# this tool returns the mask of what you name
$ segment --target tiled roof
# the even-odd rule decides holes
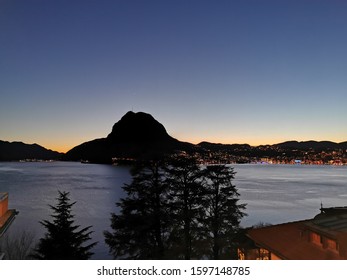
[[[264,248],[272,252],[283,259],[296,260],[331,260],[344,259],[338,253],[328,249],[324,249],[320,246],[310,242],[307,233],[305,236],[305,231],[309,230],[309,225],[314,221],[312,220],[308,220],[300,221],[253,229],[249,230],[247,235],[255,242],[258,247]],[[346,244],[347,234],[336,234],[337,240],[344,239],[339,242],[340,250],[344,250]]]
[[[321,213],[316,216],[309,224],[311,227],[326,233],[328,234],[335,235],[338,233],[344,232],[347,233],[347,208],[345,207],[336,207],[334,208],[323,208],[321,209]]]

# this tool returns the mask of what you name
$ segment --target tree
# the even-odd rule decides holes
[[[30,259],[32,254],[32,249],[34,242],[34,234],[30,232],[26,231],[23,231],[17,235],[7,234],[5,236],[0,242],[0,252],[3,252],[5,255],[5,259],[12,260],[23,260]]]
[[[235,174],[233,169],[224,165],[208,166],[203,170],[193,157],[175,157],[168,161],[155,160],[149,161],[132,170],[132,183],[122,186],[127,196],[115,204],[119,209],[119,214],[111,213],[111,232],[104,231],[105,241],[109,246],[114,258],[137,259],[156,259],[229,258],[235,253],[235,246],[241,218],[245,215],[241,210],[245,209],[245,204],[238,204],[238,192],[231,182]]]
[[[202,184],[200,168],[195,158],[186,156],[179,156],[171,159],[166,170],[166,184],[168,184],[168,200],[169,204],[172,229],[170,236],[172,256],[179,259],[183,258],[185,259],[198,258],[199,254],[196,249],[200,246],[196,245],[201,238],[201,225],[197,219],[204,211],[202,203],[205,192]]]
[[[74,225],[74,222],[71,208],[77,202],[70,203],[69,194],[68,192],[59,192],[59,196],[57,199],[57,206],[48,205],[53,210],[54,214],[51,215],[53,221],[44,220],[40,222],[47,230],[45,236],[39,240],[39,244],[35,250],[34,258],[38,259],[71,260],[80,260],[89,259],[93,254],[90,250],[98,243],[96,242],[86,245],[82,245],[91,239],[90,234],[91,236],[92,231],[90,231],[91,225],[82,229],[79,229],[80,225]]]
[[[121,209],[119,214],[111,213],[111,224],[112,232],[104,231],[105,241],[109,246],[114,258],[137,259],[164,259],[166,251],[166,243],[168,235],[167,230],[169,225],[166,201],[167,196],[164,181],[163,161],[159,160],[154,160],[141,163],[132,170],[133,179],[131,184],[125,184],[123,188],[127,196],[115,205]]]
[[[202,220],[206,227],[206,241],[211,252],[209,257],[214,259],[229,258],[236,256],[235,239],[239,230],[239,225],[242,217],[246,215],[243,211],[246,205],[244,204],[238,204],[239,198],[238,200],[239,194],[236,188],[232,183],[235,173],[232,167],[229,167],[225,165],[212,165],[206,167],[204,171],[205,185],[207,193],[204,203],[206,209],[205,216]]]

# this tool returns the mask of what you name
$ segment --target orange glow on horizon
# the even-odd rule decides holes
[[[55,145],[50,145],[44,146],[46,145],[42,144],[43,147],[50,150],[61,153],[65,153],[69,151],[69,150],[73,148],[69,146]]]
[[[268,139],[263,138],[255,139],[238,138],[230,139],[232,138],[224,139],[226,138],[208,137],[204,138],[206,139],[194,137],[177,137],[174,135],[170,135],[180,141],[184,142],[188,142],[194,144],[198,144],[202,142],[207,142],[219,144],[248,144],[252,146],[271,145],[280,143],[288,141],[299,141],[297,142],[306,141],[330,141],[338,143],[346,141],[339,139],[326,139],[292,138],[294,139],[280,138],[281,137]],[[77,140],[72,143],[67,143],[67,141],[64,143],[51,143],[53,142],[45,143],[37,143],[47,149],[63,153],[67,152],[73,148],[87,141],[94,140],[90,139],[88,140]]]
[[[55,142],[51,141],[48,142],[48,141],[37,142],[37,144],[45,148],[46,149],[61,153],[65,153],[72,149],[72,148],[85,142],[86,141],[82,140],[79,142],[78,140],[76,141],[70,142],[66,141],[58,142],[60,141]]]

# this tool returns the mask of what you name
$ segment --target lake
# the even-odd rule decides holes
[[[44,235],[45,228],[38,223],[45,219],[50,220],[51,211],[48,205],[55,205],[58,194],[58,190],[70,192],[71,201],[78,201],[72,208],[76,223],[83,227],[91,225],[94,232],[92,235],[93,241],[99,241],[98,245],[93,250],[94,254],[93,259],[109,259],[113,258],[108,254],[108,248],[104,241],[103,230],[110,230],[110,213],[116,211],[115,203],[123,196],[122,184],[132,182],[128,167],[105,165],[84,164],[73,162],[32,162],[28,163],[10,162],[1,162],[0,167],[0,192],[9,192],[9,208],[14,208],[20,211],[7,233],[14,235],[24,230],[31,232],[38,239]],[[233,165],[236,172],[234,183],[240,194],[240,202],[247,204],[246,212],[248,216],[243,219],[242,226],[250,226],[260,222],[274,224],[303,219],[309,219],[318,213],[322,202],[324,207],[343,206],[347,205],[347,166],[273,165],[247,165]]]

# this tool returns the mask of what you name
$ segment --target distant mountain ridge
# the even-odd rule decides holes
[[[282,143],[271,145],[273,146],[281,148],[291,149],[306,150],[312,149],[317,150],[324,150],[347,149],[347,141],[339,143],[337,143],[329,141],[315,141],[312,140],[308,141],[300,141],[302,142],[294,141],[287,141]]]
[[[163,125],[156,120],[149,114],[141,112],[135,113],[129,110],[120,120],[114,124],[110,133],[104,138],[95,139],[81,144],[73,148],[64,154],[49,150],[36,144],[25,144],[21,142],[12,142],[0,141],[0,161],[18,160],[25,159],[59,159],[73,161],[86,161],[98,163],[111,163],[113,158],[130,158],[134,159],[147,158],[151,158],[159,155],[173,153],[177,151],[196,152],[203,154],[209,151],[228,153],[238,156],[245,157],[272,156],[282,152],[297,150],[304,151],[344,150],[346,153],[347,147],[347,141],[339,143],[328,141],[288,141],[272,145],[251,146],[248,144],[222,144],[218,143],[202,142],[196,145],[186,142],[182,142],[170,136]]]
[[[36,159],[43,160],[57,160],[61,159],[63,154],[55,151],[49,150],[37,144],[26,144],[22,142],[12,142],[4,141],[0,140],[0,161],[16,161],[28,159],[32,160]]]
[[[279,152],[288,152],[293,155],[293,150],[308,150],[315,151],[341,149],[347,149],[347,142],[340,143],[336,143],[328,141],[305,141],[301,142],[295,141],[289,141],[277,144],[271,145],[250,146],[249,144],[220,144],[216,143],[202,142],[196,145],[190,143],[182,142],[170,136],[163,125],[156,120],[149,114],[141,112],[135,113],[130,111],[123,116],[119,122],[115,123],[110,134],[105,138],[96,139],[79,145],[68,151],[64,158],[67,160],[87,160],[93,162],[110,162],[112,158],[132,158],[136,159],[143,158],[150,158],[155,154],[171,153],[177,151],[196,152],[205,157],[209,151],[214,152],[228,153],[241,157],[257,157],[278,155]]]
[[[248,144],[228,144],[214,143],[203,141],[196,145],[203,148],[211,149],[226,150],[241,150],[239,149],[246,150],[251,149],[251,146]]]
[[[227,151],[234,150],[247,150],[259,148],[270,147],[284,149],[284,150],[288,149],[293,150],[293,149],[302,150],[309,150],[311,149],[317,151],[324,150],[328,150],[347,149],[347,141],[339,143],[334,142],[330,141],[316,141],[312,140],[306,141],[297,141],[293,140],[291,141],[286,141],[281,143],[269,145],[250,146],[249,144],[222,144],[218,143],[202,142],[196,145],[200,146],[198,147],[207,148],[213,150],[229,150]]]

